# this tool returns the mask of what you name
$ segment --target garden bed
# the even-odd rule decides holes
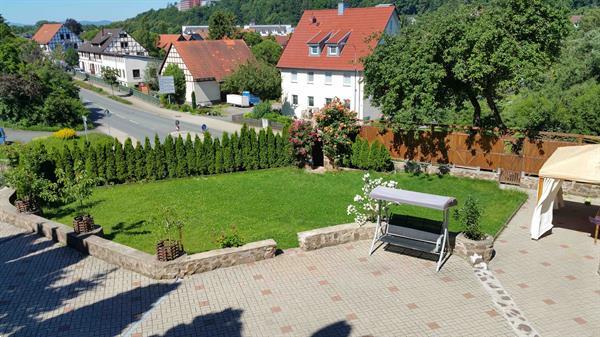
[[[280,248],[298,247],[297,233],[318,228],[352,222],[352,218],[346,214],[347,207],[362,187],[362,172],[344,172],[320,174],[309,174],[302,170],[286,168],[151,182],[97,188],[90,200],[90,214],[94,215],[95,222],[103,227],[106,238],[149,253],[154,253],[155,229],[146,222],[161,207],[170,206],[188,222],[184,232],[184,246],[187,253],[196,253],[219,248],[217,237],[234,225],[245,243],[273,238]],[[497,234],[507,220],[526,198],[526,194],[516,191],[499,189],[496,182],[476,180],[464,178],[401,174],[391,174],[387,177],[399,181],[398,188],[456,197],[460,203],[468,194],[479,200],[483,209],[482,230],[491,235]],[[44,210],[46,217],[65,224],[70,224],[75,213],[74,205],[68,205],[60,208]],[[403,207],[402,212],[411,215],[433,219],[440,219],[437,211]],[[461,227],[451,218],[450,231],[458,232]]]

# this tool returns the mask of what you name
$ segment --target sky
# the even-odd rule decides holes
[[[177,0],[0,0],[0,13],[9,23],[32,24],[40,20],[59,21],[63,21],[67,18],[73,18],[79,21],[91,21],[108,20],[115,21],[132,17],[141,12],[148,10],[152,8],[156,9],[166,7],[168,3],[173,3]]]

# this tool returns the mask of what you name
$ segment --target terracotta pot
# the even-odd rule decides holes
[[[454,249],[453,253],[466,259],[469,263],[474,264],[478,263],[477,259],[478,260],[482,260],[486,263],[490,261],[493,255],[494,250],[493,245],[494,240],[492,236],[487,235],[483,240],[472,240],[467,238],[463,232],[457,235]],[[476,254],[482,257],[474,260],[471,257]]]
[[[73,227],[76,234],[91,232],[93,230],[94,226],[94,222],[93,218],[89,215],[84,215],[82,216],[78,216],[74,218],[73,223]]]
[[[28,199],[23,199],[25,200],[16,200],[15,202],[15,206],[18,212],[21,213],[35,214],[39,213],[39,208],[36,202]]]
[[[183,248],[182,244],[178,241],[172,240],[162,240],[157,243],[156,247],[157,259],[164,262],[173,260],[183,255]]]

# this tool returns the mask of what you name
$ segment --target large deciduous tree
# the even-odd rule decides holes
[[[497,102],[507,94],[536,81],[546,68],[559,54],[561,43],[568,31],[568,22],[564,12],[551,3],[541,0],[498,0],[485,4],[446,5],[435,12],[419,19],[418,23],[407,29],[399,36],[385,39],[385,43],[378,46],[373,54],[365,59],[366,93],[373,96],[374,102],[380,105],[385,116],[405,127],[445,121],[447,111],[460,110],[465,102],[469,102],[473,111],[473,125],[482,127],[482,100],[490,108],[493,126],[505,129]]]
[[[186,85],[185,76],[183,70],[179,68],[176,64],[170,64],[164,69],[163,76],[174,76],[175,93],[173,96],[176,102],[180,104],[184,103],[186,99]]]
[[[233,13],[225,10],[217,10],[209,17],[209,39],[216,40],[226,38],[224,37],[230,38],[234,35],[235,31],[235,23],[236,19]]]
[[[64,25],[75,34],[78,35],[83,31],[82,25],[77,21],[75,19],[69,18],[65,21]]]
[[[236,71],[225,79],[221,88],[223,92],[240,94],[244,91],[249,91],[253,94],[259,96],[262,100],[273,99],[278,99],[281,95],[281,77],[279,71],[272,65],[261,62],[251,62],[239,66]]]
[[[253,46],[251,50],[255,57],[259,60],[268,63],[272,65],[276,65],[280,58],[283,50],[281,46],[276,42],[270,39],[266,39],[261,42]]]

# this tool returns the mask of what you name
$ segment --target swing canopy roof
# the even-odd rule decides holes
[[[440,210],[445,210],[452,206],[458,205],[457,204],[456,198],[410,191],[379,186],[372,190],[370,197],[376,200],[386,201],[401,204],[411,205],[433,209]]]
[[[592,145],[574,146],[562,147],[558,148],[545,163],[539,171],[539,177],[552,178],[594,184],[600,184],[600,144],[594,144]]]

